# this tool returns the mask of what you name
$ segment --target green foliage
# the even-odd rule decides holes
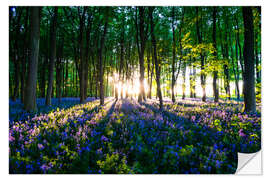
[[[112,154],[107,154],[105,160],[103,161],[99,160],[98,159],[97,164],[102,171],[102,173],[107,173],[112,174],[116,173],[119,174],[123,174],[132,173],[130,169],[127,165],[126,157],[124,155],[121,159],[120,156],[118,153],[114,153]]]

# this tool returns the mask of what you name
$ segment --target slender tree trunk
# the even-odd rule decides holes
[[[108,21],[108,17],[106,17],[105,25],[104,26],[103,33],[101,39],[99,51],[99,78],[100,94],[100,105],[103,105],[104,103],[104,93],[103,76],[103,62],[102,57],[103,53],[102,53],[104,46],[105,39],[107,31]]]
[[[234,55],[233,51],[233,47],[232,47],[233,45],[231,37],[231,33],[229,31],[229,43],[231,54],[231,62],[234,76],[235,80],[235,88],[236,88],[235,90],[235,94],[238,98],[239,100],[239,89],[237,76],[235,68]],[[237,60],[237,57],[236,58]]]
[[[30,43],[30,59],[28,68],[28,76],[27,80],[24,105],[24,109],[28,111],[35,111],[36,109],[36,92],[37,80],[38,60],[39,49],[40,31],[40,16],[41,8],[39,7],[30,7],[31,12],[30,21],[31,26]]]
[[[182,98],[184,101],[185,97],[186,85],[186,63],[184,60],[183,65],[182,78],[183,78],[182,89]]]
[[[260,71],[259,64],[259,55],[258,48],[259,50],[258,42],[259,40],[257,38],[258,34],[256,30],[254,34],[255,35],[254,39],[255,43],[254,41],[255,45],[255,56],[256,72],[256,83],[259,83],[257,84],[261,83]]]
[[[17,37],[14,41],[15,41],[14,43],[13,52],[14,50],[12,57],[13,55],[13,62],[15,67],[14,82],[14,87],[12,99],[14,102],[17,98],[19,93],[20,81],[20,66],[21,62],[19,57],[20,53],[19,44],[18,44],[20,40],[19,38],[20,36],[21,23],[20,23],[22,15],[22,11],[20,8],[17,12],[16,10],[16,21],[15,32],[14,36]]]
[[[206,76],[204,70],[205,58],[203,54],[203,53],[202,51],[200,55],[201,57],[201,73],[200,71],[201,84],[203,93],[202,97],[202,101],[206,102],[206,91],[205,87],[206,89],[205,82]],[[196,28],[197,34],[198,44],[201,44],[202,42],[202,36],[200,30],[199,13],[199,9],[200,8],[196,7],[197,20],[196,21]]]
[[[52,18],[52,21],[50,29],[50,50],[51,48],[50,55],[49,73],[48,81],[48,85],[46,99],[46,106],[51,105],[51,101],[52,87],[54,75],[54,70],[56,54],[56,31],[57,21],[58,11],[58,7],[54,7],[54,14]]]
[[[29,45],[28,40],[29,42],[28,38],[29,40],[28,31],[29,27],[28,23],[29,15],[29,9],[27,6],[26,10],[25,23],[24,22],[25,29],[23,42],[24,40],[25,44],[25,45],[23,49],[23,56],[22,63],[21,80],[21,102],[24,103],[25,89],[26,70],[26,65],[28,58],[28,49]]]
[[[84,41],[85,23],[85,19],[86,7],[82,7],[84,8],[82,10],[81,7],[78,7],[79,21],[79,35],[78,39],[79,49],[79,57],[78,68],[79,72],[80,90],[80,103],[84,103],[85,99],[85,82],[86,84],[85,80],[88,78],[85,78],[86,74],[86,61],[85,52],[86,50],[84,45]]]
[[[213,75],[213,88],[214,98],[214,102],[218,102],[219,100],[219,89],[217,81],[218,79],[218,72],[215,65]],[[215,50],[214,55],[217,60],[217,55],[216,38],[216,14],[217,12],[216,7],[213,7],[213,34],[212,32],[213,45]]]
[[[173,43],[172,52],[173,50],[172,55],[173,53],[172,62],[172,81],[171,83],[172,87],[171,85],[172,98],[172,102],[175,103],[175,94],[174,89],[176,81],[175,72],[175,59],[176,57],[175,48],[176,50],[175,46],[176,48],[175,35],[174,20],[175,17],[174,8],[173,6],[172,9],[172,25],[173,39]]]
[[[193,60],[193,66],[192,67],[193,71],[192,84],[193,94],[193,98],[196,98],[196,68],[194,62],[195,64],[195,57]]]
[[[252,7],[243,7],[242,11],[243,15],[244,25],[244,53],[243,51],[244,59],[244,64],[245,68],[244,75],[244,90],[245,88],[244,95],[245,111],[248,112],[256,112],[255,90],[255,84],[254,63],[254,46],[253,25],[253,20]]]
[[[224,66],[225,82],[225,88],[227,96],[227,97],[230,101],[231,98],[230,87],[230,81],[229,66],[230,62],[229,64],[229,53],[228,47],[229,48],[228,42],[229,42],[227,38],[228,38],[228,33],[227,31],[229,27],[228,26],[228,17],[226,14],[225,21],[225,26],[226,28],[225,32],[224,49],[224,56],[226,59],[228,63],[228,64],[225,64]]]
[[[190,56],[189,67],[189,81],[190,89],[189,87],[190,91],[190,98],[193,98],[193,77],[192,64],[192,60]]]
[[[245,71],[243,62],[242,49],[240,42],[239,32],[238,17],[236,16],[234,17],[236,24],[236,31],[237,29],[236,36],[236,40],[239,50],[239,59],[240,65],[242,72],[242,79],[244,79],[244,71]],[[244,85],[242,88],[242,94],[244,94]]]
[[[123,78],[124,74],[123,70],[124,64],[124,25],[123,23],[122,32],[120,46],[120,61],[119,76],[119,82],[121,83],[122,87],[120,90],[120,96],[122,100],[123,98]]]
[[[157,58],[156,45],[156,41],[154,32],[154,28],[155,26],[153,20],[153,15],[154,7],[149,7],[149,14],[151,29],[150,31],[151,35],[153,50],[154,51],[153,54],[153,58],[155,62],[156,77],[157,89],[157,93],[159,100],[160,103],[159,106],[162,111],[163,108],[163,103],[161,90],[160,85],[160,70],[159,63]]]
[[[147,72],[148,84],[150,87],[150,70],[151,72],[150,68],[151,70],[150,65],[150,48],[151,47],[147,48]],[[147,96],[147,98],[151,99],[151,92],[150,88],[149,88]]]
[[[235,44],[235,48],[236,52],[235,50],[236,55],[235,53],[236,60],[235,64],[236,62],[236,80],[237,84],[236,82],[237,93],[238,91],[237,95],[237,99],[240,100],[240,96],[239,81],[239,72],[238,61],[239,59],[238,54],[238,50],[237,41]]]
[[[149,99],[152,99],[152,88],[153,74],[154,66],[151,68],[151,74],[149,88]],[[152,64],[154,65],[154,61],[152,58]]]
[[[145,14],[145,7],[140,6],[139,9],[139,24],[138,26],[137,19],[137,9],[136,12],[136,37],[138,49],[139,56],[139,60],[140,78],[139,76],[140,84],[140,90],[138,98],[139,103],[140,102],[142,102],[142,100],[146,100],[145,96],[144,81],[144,55],[145,45],[147,37],[147,28],[148,28],[147,24],[145,29],[145,20],[144,22]],[[138,27],[139,25],[139,29],[138,31]],[[140,40],[139,42],[139,38],[140,36]]]
[[[88,25],[86,31],[86,37],[85,52],[84,67],[83,65],[84,71],[84,81],[83,79],[84,83],[84,98],[83,96],[84,101],[85,101],[87,97],[88,87],[88,79],[89,65],[89,61],[90,57],[89,52],[91,52],[90,48],[93,48],[88,46],[90,46],[90,35],[92,28],[92,15],[90,14],[88,14]]]

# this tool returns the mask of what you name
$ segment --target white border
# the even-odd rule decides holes
[[[51,178],[55,179],[60,177],[57,175],[48,175],[43,176],[37,175],[27,175],[23,176],[13,175],[8,175],[8,139],[8,73],[8,6],[16,5],[25,6],[56,6],[54,5],[60,6],[81,5],[96,6],[105,5],[116,6],[138,5],[173,6],[240,6],[244,5],[249,6],[251,5],[256,6],[262,5],[262,59],[263,57],[262,66],[263,67],[262,74],[262,78],[263,87],[262,91],[263,99],[262,129],[263,167],[263,176],[216,175],[206,175],[202,176],[192,175],[132,175],[128,176],[124,175],[90,175],[92,176],[84,175],[65,175],[65,178],[76,179],[74,178],[87,179],[91,178],[98,179],[142,179],[150,179],[148,178],[163,179],[167,178],[174,179],[185,178],[192,179],[203,178],[207,179],[226,178],[240,178],[249,179],[266,178],[270,173],[266,164],[270,159],[268,151],[269,147],[269,123],[270,119],[267,112],[270,105],[270,92],[268,79],[270,76],[268,68],[270,68],[269,43],[270,42],[269,35],[270,31],[269,24],[270,11],[269,6],[266,5],[269,0],[211,0],[149,0],[145,1],[139,0],[138,1],[132,0],[59,0],[49,0],[45,1],[39,0],[1,0],[0,8],[0,18],[1,26],[0,30],[1,40],[1,55],[0,64],[1,82],[0,105],[1,118],[0,135],[1,143],[0,154],[1,166],[0,164],[1,179],[5,179],[9,178],[14,179],[44,179]]]

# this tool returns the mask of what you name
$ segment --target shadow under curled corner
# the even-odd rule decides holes
[[[235,174],[244,175],[262,175],[262,154],[261,150],[255,153],[238,153],[238,164],[237,169],[235,173]]]

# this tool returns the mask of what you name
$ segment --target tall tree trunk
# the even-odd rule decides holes
[[[147,50],[147,74],[148,82],[147,80],[149,86],[150,84],[150,47],[148,47]],[[151,96],[150,92],[150,88],[148,91],[147,98],[151,99],[150,96]]]
[[[157,58],[156,45],[156,41],[154,32],[154,28],[155,26],[153,20],[153,15],[154,7],[149,7],[149,14],[151,29],[150,31],[151,35],[153,50],[154,51],[153,54],[153,58],[155,62],[156,77],[157,89],[157,93],[159,100],[159,104],[160,102],[159,106],[162,111],[163,107],[163,103],[161,90],[160,85],[160,70],[159,63]]]
[[[231,38],[231,34],[229,31],[229,43],[231,54],[231,62],[234,76],[235,80],[235,94],[239,100],[239,85],[236,72],[235,67],[233,48],[233,43]],[[236,57],[235,57],[236,60],[238,58]]]
[[[69,90],[68,85],[68,78],[69,80],[68,73],[68,67],[69,69],[68,65],[69,63],[67,58],[66,63],[66,67],[65,71],[66,69],[65,76],[65,97],[69,96],[68,95],[68,88]]]
[[[192,65],[193,73],[192,80],[193,84],[192,82],[193,95],[193,98],[196,98],[196,71],[195,62],[195,58],[193,58],[193,67]]]
[[[229,64],[229,54],[228,47],[229,49],[228,45],[229,47],[227,36],[228,38],[228,33],[227,31],[229,27],[228,26],[228,17],[226,13],[225,22],[225,28],[226,28],[225,32],[224,49],[224,58],[226,58],[227,62],[227,64],[226,62],[224,66],[225,82],[225,88],[227,96],[227,97],[230,101],[231,96],[230,89],[230,81],[229,66],[230,62]]]
[[[13,54],[12,53],[13,59],[12,57],[13,61],[15,70],[14,79],[14,88],[13,92],[12,99],[14,102],[17,98],[19,93],[20,79],[20,63],[21,65],[20,57],[19,44],[18,44],[20,40],[19,38],[20,36],[21,22],[22,13],[22,9],[18,9],[18,12],[16,9],[16,19],[15,24],[16,24],[15,28],[15,32],[14,36],[16,37],[14,41]]]
[[[261,83],[260,71],[259,64],[259,56],[258,47],[259,49],[258,42],[259,40],[257,38],[258,34],[256,30],[254,34],[255,35],[254,39],[255,43],[254,41],[255,45],[255,56],[256,72],[256,81],[258,84]]]
[[[107,31],[108,21],[108,17],[106,17],[105,23],[102,36],[101,37],[99,52],[99,78],[100,94],[100,105],[103,105],[104,103],[104,93],[103,76],[104,72],[103,71],[103,64],[102,55],[103,55],[102,53],[104,46],[105,39]]]
[[[36,109],[36,92],[37,80],[38,60],[39,50],[40,30],[40,16],[41,8],[39,7],[30,7],[31,12],[30,21],[31,26],[30,43],[30,59],[28,68],[28,75],[25,94],[24,109],[28,111],[35,111]]]
[[[56,54],[56,31],[57,21],[58,11],[58,7],[54,7],[54,14],[52,18],[52,21],[50,29],[50,50],[51,48],[50,55],[49,73],[48,81],[48,85],[46,99],[46,105],[51,105],[51,101],[52,87],[54,75],[54,70]]]
[[[189,87],[190,91],[190,98],[193,98],[193,90],[194,92],[193,87],[193,77],[192,64],[192,60],[190,56],[189,65],[189,81],[190,89]]]
[[[239,50],[239,61],[242,72],[242,79],[244,79],[244,71],[245,71],[243,62],[242,49],[240,42],[240,35],[239,37],[240,32],[239,31],[238,18],[239,17],[235,16],[234,17],[236,24],[236,31],[237,29],[236,36],[236,40]],[[244,94],[244,85],[242,88],[242,94]]]
[[[235,53],[236,60],[235,64],[236,62],[236,77],[237,85],[236,83],[237,93],[238,91],[237,95],[237,99],[240,100],[240,96],[239,81],[239,74],[238,59],[239,61],[238,52],[238,46],[236,41],[235,44],[235,48],[236,52],[235,50],[236,55]]]
[[[244,23],[244,53],[243,51],[245,71],[244,72],[244,97],[245,111],[248,112],[256,112],[255,90],[255,84],[254,63],[254,46],[253,25],[253,20],[252,7],[243,7],[242,11]]]
[[[84,97],[83,96],[84,101],[85,101],[87,97],[88,83],[88,79],[89,65],[89,61],[90,57],[89,52],[93,51],[90,49],[93,47],[89,47],[90,45],[90,35],[92,28],[92,15],[90,14],[88,14],[88,25],[86,31],[86,36],[85,53],[84,61],[85,61],[83,68],[84,68]]]
[[[28,38],[29,40],[28,31],[29,27],[28,23],[29,15],[29,9],[28,6],[26,9],[26,13],[24,26],[25,28],[24,37],[23,42],[24,40],[25,45],[23,49],[22,67],[21,76],[21,100],[22,104],[24,101],[25,91],[25,87],[26,71],[26,65],[28,58],[28,51],[29,43],[27,42],[29,42]]]
[[[145,45],[147,37],[147,31],[148,27],[144,20],[145,16],[145,7],[140,6],[139,9],[139,24],[138,26],[137,19],[137,8],[136,11],[136,38],[138,50],[139,56],[139,60],[140,78],[139,76],[140,84],[140,90],[138,98],[139,103],[140,102],[142,102],[142,100],[146,100],[145,96],[144,81],[144,55]],[[139,42],[139,38],[140,36],[140,40]],[[146,29],[145,27],[146,24]],[[139,31],[138,29],[139,27]]]
[[[152,87],[153,75],[154,67],[153,65],[151,69],[151,74],[149,88],[149,99],[152,99]],[[154,61],[152,57],[152,64],[154,65]]]
[[[174,7],[172,7],[172,25],[173,39],[173,43],[172,52],[173,50],[172,55],[173,53],[172,62],[172,79],[171,86],[172,98],[172,102],[175,103],[175,94],[174,89],[176,81],[175,72],[175,55],[176,57],[175,49],[176,45],[175,38],[175,33],[174,22],[175,14]]]
[[[205,58],[203,54],[203,52],[200,53],[201,59],[201,70],[200,74],[202,90],[203,90],[202,101],[206,102],[206,91],[205,87],[206,88],[205,84],[206,80],[206,75],[204,71],[205,67],[204,66],[205,62]],[[198,44],[201,44],[202,42],[202,36],[200,30],[199,13],[199,9],[200,8],[196,7],[197,20],[196,21],[196,28],[197,34]]]
[[[122,25],[122,31],[120,46],[120,61],[119,76],[119,82],[120,82],[122,86],[120,90],[120,96],[122,100],[123,98],[123,78],[124,74],[123,70],[124,64],[124,22]]]
[[[214,102],[218,102],[219,100],[219,90],[217,81],[218,77],[218,72],[216,68],[216,66],[214,67],[213,78],[213,88],[214,98]],[[214,55],[217,60],[217,55],[216,38],[216,14],[217,12],[216,7],[213,7],[213,31],[212,35],[214,50],[215,48]]]

